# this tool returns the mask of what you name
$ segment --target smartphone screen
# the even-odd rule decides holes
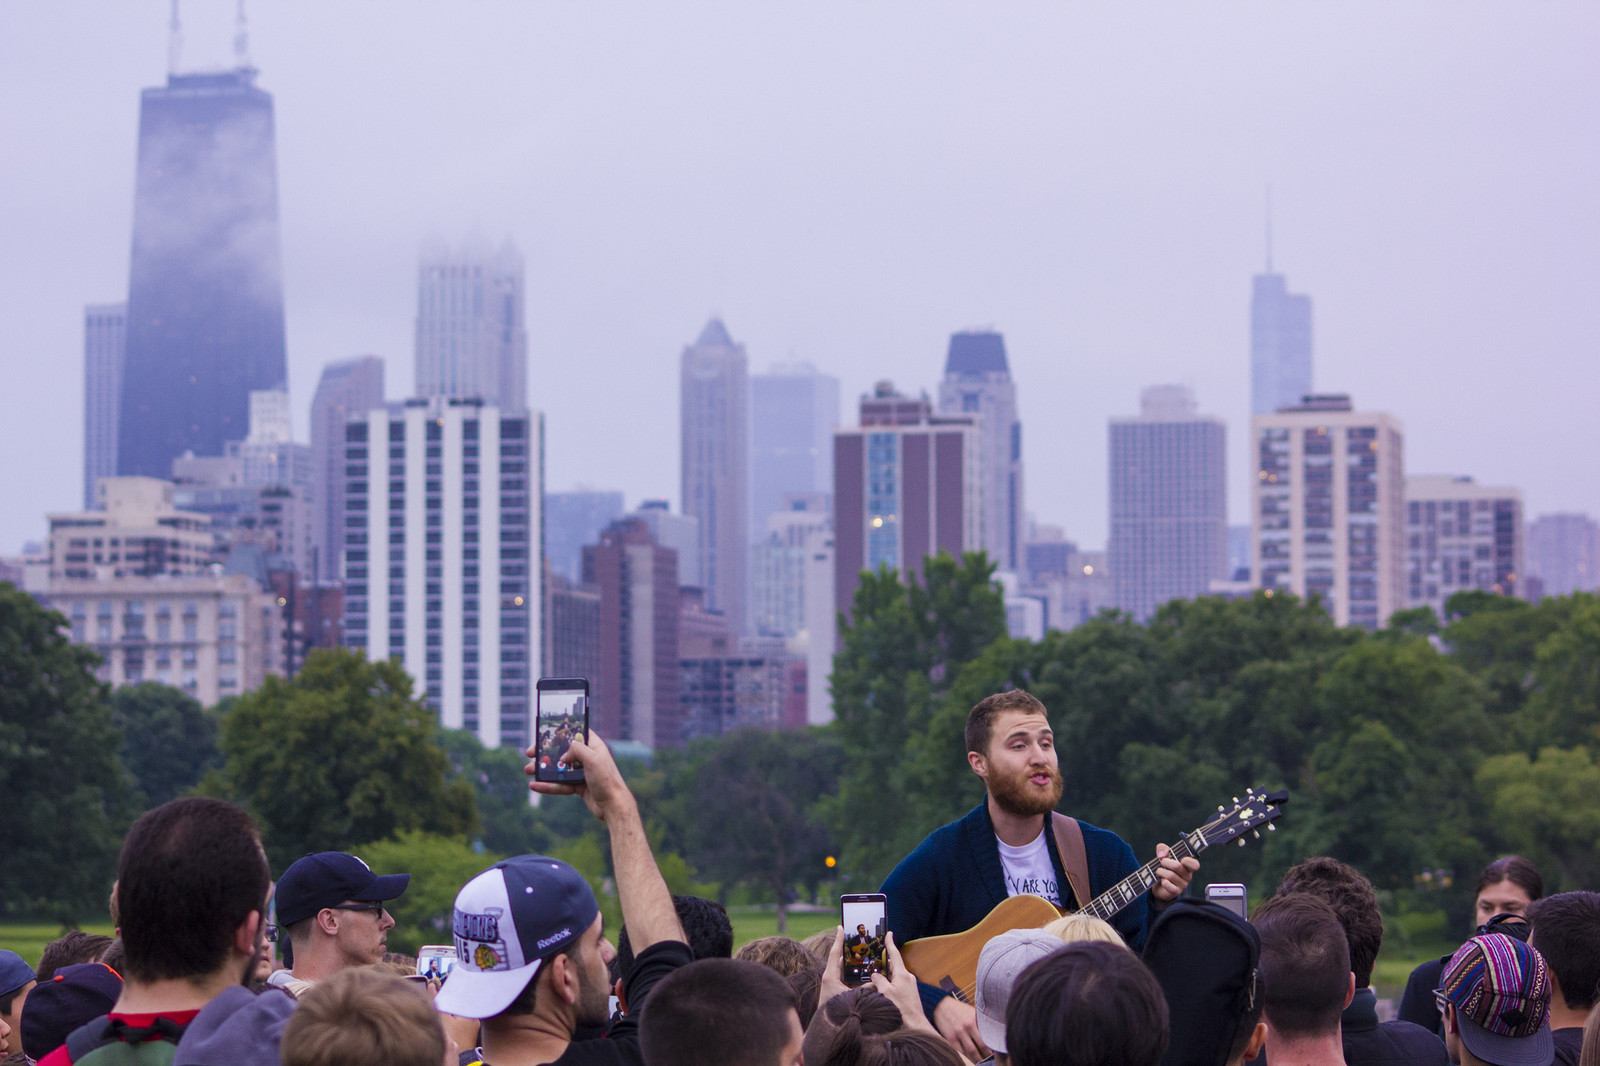
[[[585,781],[583,769],[565,762],[570,743],[576,739],[586,739],[588,726],[588,681],[582,678],[548,679],[537,682],[536,724],[535,779],[544,782],[573,783]]]
[[[1242,918],[1248,920],[1247,890],[1244,884],[1211,884],[1206,887],[1206,900],[1224,906]]]
[[[858,894],[841,896],[841,921],[845,934],[841,978],[846,985],[857,986],[868,982],[873,973],[888,973],[888,963],[885,951],[886,913],[886,897],[882,894]]]
[[[453,945],[425,945],[418,950],[416,975],[431,980],[443,980],[455,966],[457,959],[456,951]]]

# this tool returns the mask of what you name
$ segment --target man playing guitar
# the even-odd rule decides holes
[[[986,784],[986,801],[964,817],[934,831],[889,874],[881,889],[887,898],[887,924],[897,943],[968,930],[1007,897],[1030,892],[1070,910],[1088,901],[1076,899],[1050,827],[1050,816],[1062,795],[1062,779],[1044,704],[1023,690],[1013,689],[985,698],[970,711],[965,730],[969,766]],[[1183,893],[1199,866],[1197,858],[1172,859],[1165,845],[1157,846],[1159,882],[1148,894],[1117,914],[1112,923],[1136,951],[1142,944],[1151,907],[1160,909]],[[921,983],[923,1006],[940,1033],[973,1062],[988,1056],[977,1030],[974,1006],[942,989]],[[1111,832],[1080,822],[1090,884],[1084,890],[1089,898],[1139,869],[1132,847]]]

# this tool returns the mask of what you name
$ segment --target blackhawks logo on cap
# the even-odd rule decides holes
[[[482,913],[454,911],[452,926],[458,960],[482,971],[509,969],[507,947],[498,926],[505,912],[499,907],[487,907]]]
[[[494,950],[487,944],[479,944],[474,952],[473,961],[480,970],[492,970],[500,962],[500,958]]]

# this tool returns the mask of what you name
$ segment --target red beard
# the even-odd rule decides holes
[[[1050,777],[1049,786],[1042,792],[1028,779],[1040,770],[1032,768],[1020,774],[1006,775],[991,772],[988,781],[988,790],[1001,810],[1019,817],[1026,817],[1049,813],[1054,810],[1062,797],[1063,781],[1058,769],[1051,767],[1044,770]]]

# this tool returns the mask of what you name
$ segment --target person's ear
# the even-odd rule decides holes
[[[234,931],[233,938],[233,948],[240,954],[254,956],[258,948],[258,935],[261,930],[263,918],[261,912],[253,909]]]
[[[1258,1021],[1255,1026],[1250,1039],[1247,1044],[1243,1057],[1246,1061],[1254,1060],[1261,1054],[1267,1039],[1267,1027],[1264,1021]]]
[[[1349,973],[1349,980],[1343,1006],[1347,1008],[1351,1004],[1356,986],[1354,972]]]
[[[550,972],[550,987],[568,1004],[577,1004],[579,997],[579,980],[577,968],[571,959],[564,952],[552,957],[547,968]]]
[[[320,929],[327,936],[336,936],[339,928],[339,914],[332,908],[322,908],[314,917],[316,928]]]
[[[967,756],[970,767],[977,776],[986,780],[988,767],[986,755],[980,752],[968,751]]]
[[[1459,1029],[1456,1010],[1453,1004],[1447,1004],[1444,1018],[1445,1032],[1453,1034],[1458,1033]]]
[[[624,981],[619,977],[614,984],[613,994],[617,997],[619,1011],[625,1015],[627,1012],[627,1006],[624,994]]]

